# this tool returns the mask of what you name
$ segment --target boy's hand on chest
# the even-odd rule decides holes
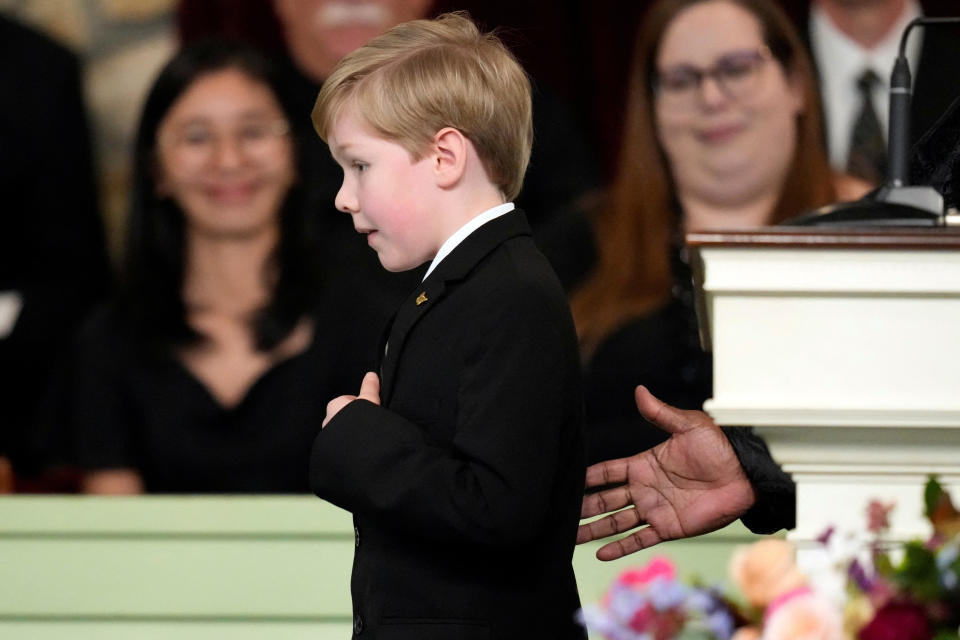
[[[343,395],[335,398],[328,402],[326,415],[322,424],[322,428],[325,428],[332,418],[344,408],[348,404],[358,399],[366,400],[376,405],[380,405],[380,383],[378,375],[374,372],[367,372],[362,381],[358,395]]]

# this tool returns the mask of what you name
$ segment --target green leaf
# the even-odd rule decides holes
[[[944,490],[942,486],[938,481],[936,475],[930,475],[924,489],[925,515],[928,519],[931,517],[937,505],[939,499]]]
[[[876,570],[880,575],[889,576],[893,575],[895,571],[888,553],[881,553],[876,556],[874,560],[874,565]]]
[[[928,602],[938,599],[942,593],[942,588],[939,581],[939,574],[933,552],[926,548],[920,541],[910,541],[903,546],[904,558],[891,577],[900,587],[902,591],[913,594],[917,599],[923,602]]]

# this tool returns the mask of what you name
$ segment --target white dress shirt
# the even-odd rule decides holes
[[[513,210],[515,206],[513,202],[507,202],[487,210],[477,215],[461,227],[452,235],[446,240],[431,263],[424,277],[424,280],[447,255],[474,231],[483,225],[492,220]]]
[[[861,100],[857,80],[867,68],[872,69],[881,79],[872,92],[873,105],[885,135],[889,116],[889,79],[898,51],[902,32],[910,21],[923,15],[917,0],[909,0],[902,14],[885,39],[872,48],[866,49],[838,29],[823,10],[816,3],[812,6],[809,20],[811,48],[817,64],[825,116],[830,164],[837,170],[845,171],[852,130],[861,107]],[[912,30],[906,52],[911,71],[915,75],[921,45],[922,30]]]

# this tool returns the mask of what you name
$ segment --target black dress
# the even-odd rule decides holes
[[[671,254],[674,283],[670,299],[662,306],[629,321],[611,333],[596,349],[584,366],[584,385],[587,428],[587,454],[589,463],[629,456],[663,442],[668,435],[639,416],[634,400],[634,388],[642,383],[658,398],[678,408],[702,410],[703,402],[710,397],[712,389],[712,362],[710,354],[703,351],[700,345],[690,269],[686,260],[686,250],[677,243]]]
[[[129,467],[141,473],[147,493],[300,493],[309,491],[308,470],[310,448],[325,415],[327,401],[338,395],[356,392],[368,361],[357,356],[348,334],[327,329],[318,313],[314,318],[314,338],[306,350],[271,367],[251,387],[236,407],[226,408],[173,355],[152,351],[134,337],[111,307],[94,314],[82,332],[76,360],[77,373],[73,391],[73,423],[78,463],[86,472]]]

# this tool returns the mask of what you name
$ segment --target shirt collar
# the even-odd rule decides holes
[[[513,202],[508,202],[489,209],[475,216],[460,228],[443,243],[424,276],[424,281],[440,262],[448,255],[464,240],[473,232],[488,222],[513,210],[515,206]]]
[[[849,82],[855,84],[857,78],[865,68],[872,68],[883,81],[887,83],[897,55],[902,32],[910,21],[923,15],[917,0],[911,0],[907,4],[903,13],[884,39],[875,46],[869,49],[864,48],[837,28],[822,9],[815,4],[811,10],[811,38],[816,58],[820,61],[819,72],[825,76],[829,82]],[[910,38],[907,49],[907,55],[911,68],[915,71],[919,55],[922,33],[914,33]]]
[[[831,164],[841,170],[846,166],[851,132],[862,101],[856,81],[867,67],[875,71],[881,80],[872,92],[873,107],[885,131],[888,117],[888,87],[891,71],[897,54],[902,31],[911,20],[923,14],[916,0],[910,0],[905,10],[884,40],[872,49],[864,49],[835,26],[826,14],[816,3],[811,7],[809,24],[811,49],[816,60],[824,111],[828,146]],[[919,58],[922,33],[912,33],[906,52],[911,69],[915,71]]]

